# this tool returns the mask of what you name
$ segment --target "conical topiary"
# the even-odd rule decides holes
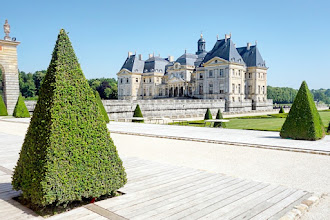
[[[99,91],[94,90],[94,94],[96,98],[97,103],[99,106],[101,112],[103,116],[106,123],[109,123],[110,121],[107,113],[103,104],[100,96],[98,92]]]
[[[138,104],[137,105],[134,111],[133,117],[139,117],[143,118],[143,116],[140,108]],[[143,120],[134,120],[133,118],[132,122],[144,123],[143,122],[145,121]]]
[[[330,135],[330,121],[328,127],[327,131]]]
[[[6,106],[1,95],[0,96],[0,116],[7,116],[8,114]]]
[[[227,125],[223,122],[215,122],[214,125],[214,127],[220,127],[225,128],[226,126]],[[220,109],[219,109],[216,116],[216,119],[223,119],[223,116]]]
[[[30,116],[29,112],[24,102],[24,98],[20,95],[18,98],[16,105],[14,109],[13,116],[17,118],[29,118]]]
[[[325,135],[325,130],[321,119],[319,114],[317,110],[311,94],[305,81],[304,80],[299,90],[293,103],[289,113],[282,127],[280,134],[281,138],[288,138],[306,140],[317,140],[323,138]]]
[[[207,120],[212,119],[212,115],[209,108],[208,107],[204,117],[204,120]]]
[[[283,110],[283,106],[281,106],[280,109],[279,113],[285,113],[284,108]]]
[[[22,197],[39,206],[45,206],[49,204],[66,204],[72,201],[112,194],[126,183],[126,174],[121,160],[118,155],[116,148],[111,138],[93,92],[84,76],[66,32],[62,29],[59,34],[46,75],[40,90],[40,94],[21,150],[19,159],[14,171],[12,183],[14,189],[22,191]]]

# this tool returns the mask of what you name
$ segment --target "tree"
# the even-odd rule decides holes
[[[134,111],[133,116],[134,117],[139,117],[143,118],[143,116],[139,105],[137,103],[137,105]],[[143,120],[134,120],[133,118],[132,122],[142,123],[145,121]]]
[[[283,110],[283,106],[281,106],[280,109],[279,113],[285,113],[284,108]]]
[[[42,71],[37,71],[33,74],[33,78],[36,90],[36,95],[39,95],[39,91],[41,87],[43,79],[44,79],[46,72],[45,70],[40,70]]]
[[[109,123],[110,121],[106,110],[103,104],[98,92],[95,90],[94,92],[96,99],[98,105],[100,109],[106,123]]]
[[[111,138],[93,92],[84,76],[66,32],[62,29],[59,34],[45,78],[41,87],[40,94],[21,150],[19,159],[14,171],[12,183],[14,189],[22,191],[22,196],[35,205],[44,206],[51,204],[64,204],[85,198],[93,198],[112,194],[126,183],[126,174],[121,160],[118,155],[116,148]]]
[[[0,96],[0,116],[7,116],[8,114],[6,106],[1,95]]]
[[[225,128],[226,126],[227,125],[223,122],[215,122],[214,125],[214,127],[221,127]],[[223,116],[220,109],[219,109],[216,116],[216,119],[223,119]]]
[[[207,108],[204,118],[204,120],[207,120],[212,119],[212,115],[209,108]]]
[[[322,138],[325,136],[325,132],[323,124],[319,114],[317,110],[311,94],[305,81],[304,80],[294,101],[289,113],[282,127],[280,134],[281,138],[288,138],[306,140],[317,140]]]
[[[18,98],[16,105],[14,109],[13,116],[17,118],[29,118],[30,116],[29,112],[24,102],[24,98],[20,95]]]

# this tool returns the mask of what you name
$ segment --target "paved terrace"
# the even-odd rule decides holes
[[[308,141],[284,139],[280,138],[279,132],[260,131],[245,130],[202,127],[182,126],[150,124],[134,123],[112,122],[108,125],[109,132],[118,133],[157,137],[176,139],[197,141],[214,143],[231,144],[238,146],[248,146],[266,148],[277,149],[301,152],[309,152],[330,155],[330,137],[328,134],[324,139],[317,141]]]
[[[206,218],[213,219],[221,217],[221,219],[277,219],[282,216],[311,195],[309,192],[279,185],[260,182],[203,171],[196,169],[149,161],[133,157],[122,156],[124,163],[128,176],[128,182],[121,190],[125,195],[91,204],[50,218],[49,219],[174,219],[195,219]],[[1,123],[0,141],[0,219],[43,219],[13,200],[18,193],[12,190],[10,183],[13,167],[15,166],[22,143],[27,124]],[[121,151],[119,146],[119,152],[121,156]],[[17,133],[16,135],[7,133]]]

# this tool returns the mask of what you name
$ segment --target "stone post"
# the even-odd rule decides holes
[[[4,93],[3,94],[4,101],[6,105],[7,109],[9,115],[12,115],[19,95],[19,79],[18,75],[17,52],[17,46],[21,43],[16,41],[6,40],[0,40],[0,67],[2,72],[3,86]]]

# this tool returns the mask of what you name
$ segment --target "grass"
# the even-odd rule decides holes
[[[284,113],[280,114],[265,115],[257,116],[250,116],[233,118],[229,118],[230,122],[226,123],[227,128],[232,129],[256,130],[267,131],[280,131],[283,124],[287,115],[287,113]],[[327,131],[327,126],[329,125],[330,117],[330,110],[325,110],[323,111],[319,111],[321,118],[326,129]],[[188,122],[188,126],[202,127],[206,126],[210,126],[210,122],[206,122],[205,126],[204,124],[204,120],[201,120],[197,121],[190,121]],[[181,124],[176,122],[174,123],[170,123],[168,124],[176,125]]]

